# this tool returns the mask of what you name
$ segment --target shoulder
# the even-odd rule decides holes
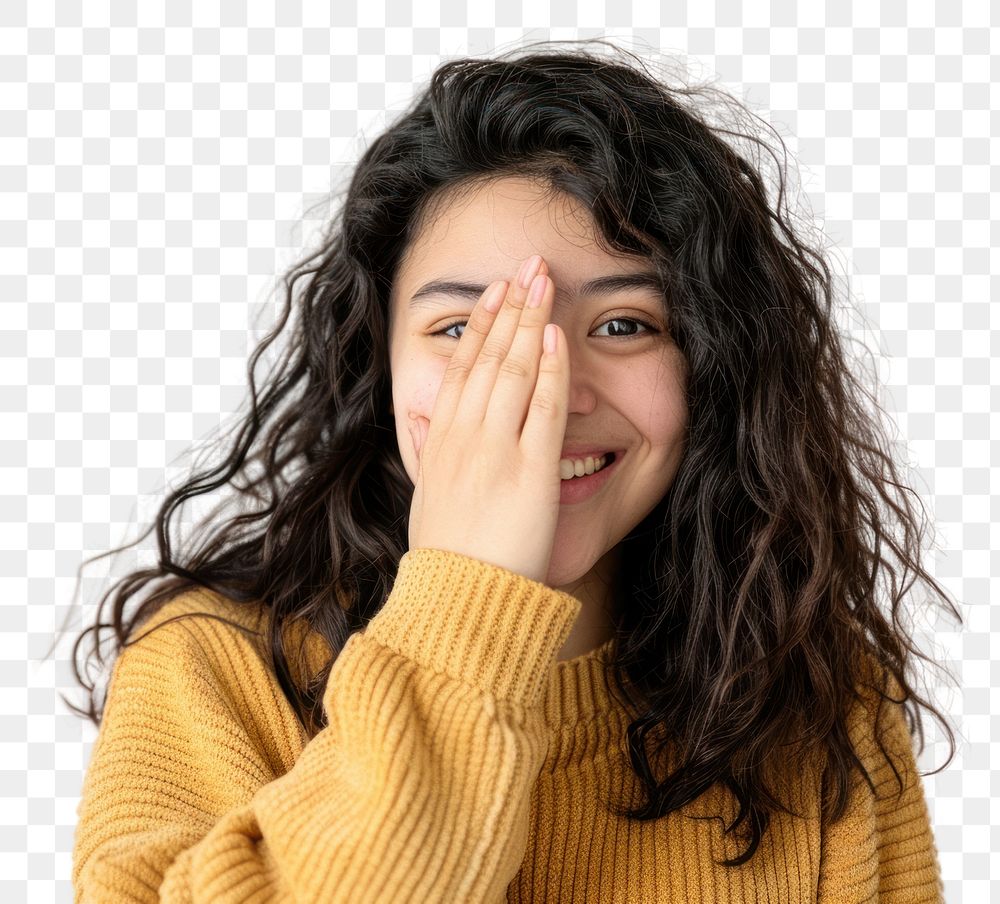
[[[195,587],[181,592],[153,608],[150,614],[140,620],[130,634],[129,643],[134,643],[164,625],[183,619],[199,621],[205,619],[229,623],[232,628],[239,631],[258,631],[266,625],[267,608],[259,602],[240,602],[203,587]]]
[[[259,606],[248,606],[202,588],[186,590],[162,603],[151,604],[139,609],[114,660],[110,675],[109,696],[122,684],[134,688],[141,686],[182,694],[191,692],[193,685],[219,684],[221,677],[231,673],[233,663],[244,668],[262,661],[264,646],[263,619]]]
[[[876,723],[880,725],[885,722],[896,726],[904,711],[904,704],[913,698],[903,688],[898,678],[890,668],[878,660],[869,652],[861,660],[855,676],[855,685],[857,697],[852,708],[852,720],[859,729],[873,730]]]
[[[251,673],[270,680],[274,678],[272,631],[273,612],[270,607],[259,601],[242,602],[208,589],[199,587],[187,590],[161,604],[133,627],[120,658],[146,663],[152,660],[185,664],[188,670],[212,676],[217,681],[222,673],[232,676],[234,667],[245,674]],[[301,685],[322,668],[331,656],[331,648],[322,636],[301,619],[282,621],[279,631],[285,656],[295,682]]]
[[[822,851],[819,899],[876,900],[880,891],[893,900],[942,901],[939,868],[921,775],[917,767],[905,706],[906,702],[920,700],[903,689],[893,670],[870,657],[854,675],[857,698],[851,698],[847,729],[856,763],[843,748],[844,737],[838,737],[837,756],[832,756],[822,781]],[[906,685],[912,684],[904,667],[901,678]]]
[[[856,755],[877,786],[909,784],[915,782],[916,754],[912,726],[915,720],[916,704],[912,695],[905,690],[892,670],[867,653],[856,675],[855,685],[858,697],[851,702],[847,718],[847,731]]]
[[[184,754],[192,764],[205,761],[215,762],[219,751],[235,751],[238,759],[256,775],[280,775],[292,767],[305,735],[293,710],[283,693],[268,656],[267,611],[260,604],[245,603],[199,588],[188,590],[158,606],[132,630],[111,671],[99,743],[123,756],[126,748],[140,738],[144,750],[161,750],[166,758]]]
[[[183,624],[192,629],[203,631],[217,625],[222,634],[265,637],[271,628],[273,611],[270,605],[258,600],[239,601],[207,588],[198,587],[186,590],[158,605],[131,629],[129,636],[129,643],[141,640],[155,630],[160,630],[168,624]],[[297,642],[315,643],[320,636],[305,618],[283,618],[279,629],[286,643]]]
[[[213,591],[200,587],[185,590],[164,602],[153,605],[145,613],[141,608],[120,652],[119,662],[160,660],[173,657],[189,663],[232,655],[239,649],[256,657],[264,651],[268,612],[261,604],[239,602]]]

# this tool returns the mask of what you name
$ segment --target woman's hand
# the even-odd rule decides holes
[[[569,366],[565,340],[554,323],[548,328],[556,341],[555,354],[543,353],[543,333],[551,315],[555,288],[539,255],[524,264],[517,280],[493,282],[477,302],[445,372],[429,423],[424,419],[410,428],[419,467],[409,517],[409,548],[433,548],[453,551],[508,569],[540,582],[547,576],[560,502],[559,459],[566,427],[569,389]],[[530,290],[520,281],[529,282],[536,271]],[[491,300],[500,310],[491,313]],[[529,296],[539,303],[533,308]]]

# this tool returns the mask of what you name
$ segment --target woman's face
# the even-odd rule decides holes
[[[410,300],[427,282],[444,280],[485,286],[495,279],[513,280],[522,261],[537,252],[543,257],[556,289],[552,318],[566,336],[571,372],[567,426],[563,446],[627,450],[608,480],[590,499],[561,506],[547,584],[559,588],[580,580],[656,506],[671,485],[683,455],[687,415],[685,396],[686,361],[667,333],[661,293],[652,287],[629,288],[584,295],[580,286],[599,277],[656,271],[645,258],[607,254],[596,246],[593,222],[587,209],[569,195],[551,195],[537,182],[506,176],[453,199],[445,198],[405,252],[392,287],[390,315],[390,359],[395,426],[403,465],[415,484],[418,462],[408,427],[411,415],[430,420],[443,375],[462,333],[462,323],[441,332],[456,320],[467,319],[477,299],[438,293],[424,297],[419,305],[409,307]]]

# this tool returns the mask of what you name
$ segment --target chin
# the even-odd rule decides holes
[[[559,556],[556,548],[551,559],[545,583],[551,587],[556,588],[572,584],[585,576],[598,561],[599,556],[588,557],[577,554],[570,556]]]

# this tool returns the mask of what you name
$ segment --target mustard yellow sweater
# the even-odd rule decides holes
[[[351,636],[334,665],[323,701],[329,727],[308,739],[264,662],[262,642],[212,617],[171,618],[185,612],[213,612],[259,630],[251,610],[199,589],[176,597],[145,625],[114,665],[103,719],[83,784],[73,856],[76,902],[555,902],[821,902],[831,904],[940,902],[943,888],[928,812],[901,706],[891,709],[892,736],[905,764],[906,791],[897,803],[894,775],[871,741],[868,719],[856,719],[854,733],[879,794],[857,777],[846,818],[827,826],[818,815],[825,770],[792,777],[802,818],[778,813],[751,862],[732,870],[713,864],[742,850],[714,819],[691,819],[691,815],[734,815],[731,794],[711,793],[663,819],[642,823],[616,819],[603,804],[608,798],[637,804],[636,781],[625,754],[626,715],[606,688],[606,659],[612,643],[572,660],[555,659],[581,609],[576,598],[501,568],[450,552],[416,548],[402,558],[392,593],[364,631]],[[318,637],[304,632],[303,666],[317,671],[330,651]]]

